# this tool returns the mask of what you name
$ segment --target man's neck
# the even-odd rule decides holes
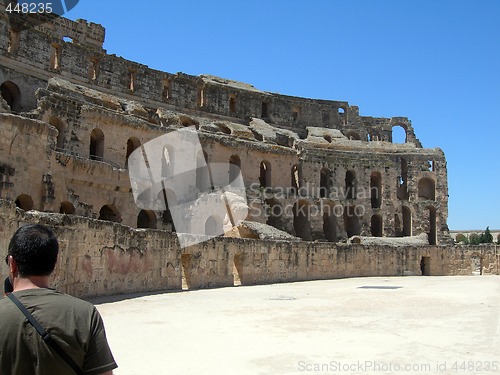
[[[18,291],[30,289],[47,288],[49,287],[49,277],[45,276],[29,276],[27,277],[19,277],[14,279],[13,286],[14,292]]]

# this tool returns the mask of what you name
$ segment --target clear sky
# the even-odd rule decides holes
[[[382,117],[405,116],[411,119],[417,136],[426,148],[441,147],[447,156],[449,185],[449,229],[500,229],[500,114],[500,0],[301,0],[217,0],[209,1],[177,0],[126,1],[80,0],[79,4],[65,16],[71,19],[81,18],[106,26],[106,41],[104,47],[108,52],[171,73],[180,71],[192,75],[209,74],[249,83],[262,90],[303,97],[345,101],[360,107],[361,115]]]

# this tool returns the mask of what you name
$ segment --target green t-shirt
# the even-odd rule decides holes
[[[90,303],[50,289],[29,289],[13,293],[57,343],[83,370],[86,375],[94,375],[104,373],[117,367],[108,344],[102,319],[96,308]],[[14,303],[7,298],[2,298],[0,302],[0,374],[5,375],[67,375],[75,373],[68,364],[43,341],[41,337]]]

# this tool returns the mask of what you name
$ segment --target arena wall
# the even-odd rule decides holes
[[[42,223],[50,226],[55,230],[60,242],[60,256],[55,272],[52,286],[61,291],[84,298],[125,293],[225,287],[237,285],[249,285],[364,276],[374,276],[447,275],[500,274],[500,246],[493,245],[475,246],[407,246],[403,247],[381,246],[370,246],[324,242],[284,241],[272,241],[219,237],[181,250],[174,232],[145,229],[134,229],[120,224],[73,215],[58,214],[33,211],[26,212],[16,207],[12,202],[0,200],[0,245],[2,258],[6,255],[9,239],[19,226],[29,223]],[[4,263],[0,268],[1,277],[6,277],[8,270]]]

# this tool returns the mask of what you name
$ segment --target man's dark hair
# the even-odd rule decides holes
[[[19,273],[21,277],[32,276],[49,276],[54,270],[57,258],[59,247],[57,239],[51,229],[39,224],[30,224],[22,227],[17,230],[10,241],[8,249],[8,254],[12,256],[17,264]]]

